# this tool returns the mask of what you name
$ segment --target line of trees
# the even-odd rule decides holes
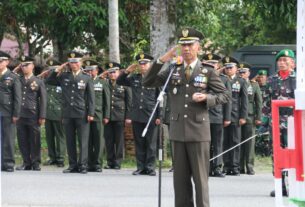
[[[118,0],[118,8],[110,7],[114,0],[11,0],[0,2],[0,42],[6,33],[13,34],[20,45],[20,53],[23,53],[22,43],[28,43],[30,56],[34,56],[42,53],[42,48],[52,44],[54,49],[54,55],[63,61],[65,51],[78,47],[85,48],[94,54],[98,54],[102,48],[105,53],[101,58],[106,62],[109,52],[109,42],[113,37],[112,28],[109,27],[109,20],[117,13],[119,24],[119,37],[120,58],[122,63],[129,63],[139,50],[150,51],[153,55],[158,56],[175,43],[175,33],[178,28],[185,26],[192,26],[202,31],[206,37],[204,44],[208,50],[229,53],[242,46],[247,45],[270,44],[294,44],[296,40],[296,0],[182,0]],[[114,8],[118,11],[109,11]]]

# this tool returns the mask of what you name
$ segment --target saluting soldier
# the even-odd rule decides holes
[[[159,115],[159,111],[155,114],[150,125],[149,126],[145,137],[142,137],[143,130],[148,122],[150,116],[157,101],[159,90],[156,88],[152,88],[146,87],[142,85],[142,80],[144,75],[150,67],[150,64],[153,59],[153,57],[147,54],[141,53],[136,56],[136,60],[138,61],[138,64],[133,64],[128,67],[124,72],[122,72],[118,78],[117,83],[121,85],[130,86],[132,90],[132,100],[131,117],[135,142],[136,152],[137,170],[133,172],[133,175],[141,175],[146,174],[152,176],[156,176],[155,168],[155,164],[157,145],[157,127],[160,123]],[[138,67],[140,68],[139,73],[133,73]]]
[[[15,169],[17,170],[31,170],[40,171],[41,155],[41,147],[40,126],[44,124],[46,116],[47,97],[46,90],[44,82],[33,74],[34,67],[35,67],[33,58],[25,56],[20,56],[22,75],[20,78],[22,90],[22,94],[21,107],[20,117],[17,123],[17,135],[19,148],[23,159],[23,164]]]
[[[46,139],[48,148],[48,152],[49,160],[46,161],[45,165],[56,165],[59,167],[64,167],[64,162],[66,150],[66,144],[62,122],[62,90],[60,86],[54,86],[46,83],[47,99],[47,107],[45,129]],[[50,71],[61,65],[62,64],[53,58],[51,58],[46,61],[47,69],[37,76],[43,78],[49,75]]]
[[[229,101],[230,95],[220,79],[216,74],[214,69],[209,65],[201,63],[197,57],[200,50],[200,41],[203,37],[202,33],[192,28],[186,28],[179,32],[178,36],[181,46],[177,46],[171,49],[156,61],[154,63],[144,78],[143,83],[146,86],[160,87],[164,84],[172,67],[174,67],[173,75],[170,80],[168,89],[169,93],[171,114],[170,119],[170,139],[172,140],[174,151],[174,180],[175,202],[175,207],[189,207],[194,206],[193,194],[192,177],[195,185],[196,207],[209,207],[209,190],[208,183],[210,148],[210,126],[208,114],[208,108]],[[179,47],[181,47],[182,55],[184,62],[181,64],[172,65],[165,70],[161,70],[163,63],[167,62],[173,59]],[[215,92],[212,95],[211,91]]]
[[[247,84],[245,80],[240,77],[237,73],[237,69],[238,61],[232,57],[227,56],[222,59],[222,62],[225,68],[225,74],[228,76],[231,83],[232,93],[232,101],[231,122],[229,126],[225,127],[224,132],[224,151],[240,143],[241,139],[241,126],[245,124],[247,116],[248,110],[248,99]],[[236,176],[240,175],[240,147],[237,147],[232,150],[224,155],[223,159],[224,159],[224,171],[227,175],[231,175]]]
[[[63,101],[62,107],[63,115],[63,122],[66,138],[67,149],[69,160],[69,167],[62,172],[66,173],[72,173],[79,172],[83,174],[87,173],[88,155],[89,131],[89,122],[93,121],[95,109],[95,99],[93,82],[90,76],[82,71],[81,65],[82,55],[81,53],[74,51],[68,52],[68,62],[63,64],[51,72],[50,76],[46,79],[46,83],[53,85],[60,86],[62,87]],[[79,142],[79,158],[77,162],[77,137]]]
[[[1,171],[13,172],[14,170],[15,160],[14,156],[15,148],[15,131],[16,123],[20,115],[21,97],[21,86],[18,75],[17,75],[10,71],[7,67],[11,58],[10,55],[0,50],[0,107],[1,129]]]
[[[281,50],[276,56],[276,61],[278,70],[275,74],[268,78],[268,87],[267,92],[269,97],[268,102],[265,109],[269,113],[270,127],[271,125],[271,100],[286,100],[295,98],[294,92],[296,88],[296,84],[295,61],[295,55],[293,51],[288,49]],[[280,108],[279,112],[280,116],[280,138],[282,147],[287,147],[287,131],[288,117],[293,115],[293,108]],[[287,188],[285,180],[285,172],[282,172],[282,192],[283,196],[288,196]],[[275,197],[275,191],[271,191],[270,196]]]
[[[255,128],[261,124],[262,104],[262,97],[260,89],[258,83],[254,80],[249,80],[251,66],[247,63],[240,63],[239,73],[242,78],[246,80],[248,87],[247,89],[248,93],[248,115],[245,124],[241,128],[241,141],[243,141],[254,135]],[[254,175],[255,173],[254,169],[255,149],[255,139],[251,139],[245,143],[241,146],[240,161],[240,173],[243,174],[247,173],[249,175]]]
[[[211,134],[211,146],[210,153],[211,157],[217,156],[223,152],[223,129],[228,126],[231,122],[231,114],[232,106],[230,101],[222,105],[220,104],[216,106],[209,109],[210,128]],[[231,84],[228,77],[224,74],[220,72],[220,63],[221,57],[216,54],[209,53],[202,57],[204,63],[211,64],[214,68],[216,73],[220,78],[224,84],[229,93],[231,93]],[[210,175],[216,177],[225,177],[225,175],[222,171],[223,162],[222,157],[217,157],[210,165]]]
[[[104,124],[107,124],[109,122],[110,114],[110,90],[107,81],[98,77],[99,73],[103,71],[95,60],[90,59],[84,60],[84,66],[85,66],[84,70],[88,72],[91,76],[94,85],[95,99],[95,109],[94,120],[90,123],[89,144],[88,170],[91,172],[102,172],[103,151],[105,146],[104,135]]]
[[[107,164],[104,169],[115,169],[117,170],[121,168],[121,162],[123,158],[124,148],[124,123],[129,124],[131,121],[129,117],[130,113],[132,97],[131,90],[129,87],[118,85],[116,81],[120,73],[121,64],[115,62],[111,62],[106,65],[107,73],[109,78],[108,83],[110,90],[110,117],[109,121],[105,126],[105,137],[107,157]]]

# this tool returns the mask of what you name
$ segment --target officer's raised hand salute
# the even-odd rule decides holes
[[[170,120],[170,138],[172,141],[174,152],[173,158],[174,174],[175,206],[177,207],[194,206],[192,179],[194,180],[196,195],[196,207],[209,207],[208,179],[209,169],[210,129],[208,109],[216,105],[225,103],[230,100],[230,95],[222,82],[211,66],[200,62],[197,56],[200,50],[200,40],[204,38],[201,32],[191,28],[185,28],[179,32],[178,36],[180,46],[176,46],[170,50],[154,62],[152,66],[143,78],[143,86],[150,86],[158,87],[164,84],[172,68],[174,70],[169,83],[168,90],[171,111]],[[161,70],[164,63],[175,58],[178,49],[180,50],[184,61],[175,65],[171,65],[167,69]]]
[[[54,85],[58,85],[62,87],[63,101],[62,109],[63,111],[63,123],[66,135],[67,143],[67,148],[69,159],[69,168],[63,171],[66,173],[72,173],[74,172],[87,173],[88,153],[89,121],[93,121],[95,109],[95,99],[93,82],[90,76],[84,73],[81,69],[82,54],[72,50],[68,55],[68,62],[55,69],[46,80],[46,83]],[[78,161],[77,160],[76,139],[79,138],[80,144],[80,155]]]

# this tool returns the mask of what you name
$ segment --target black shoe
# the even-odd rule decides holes
[[[231,173],[229,174],[226,175],[236,176],[240,176],[240,172],[237,170],[233,170],[229,172]]]
[[[213,173],[213,177],[219,177],[224,178],[225,176],[225,174],[220,171],[222,170],[215,170]]]
[[[55,165],[58,163],[54,160],[47,160],[43,165],[47,166],[50,165]]]
[[[16,167],[16,170],[21,170],[19,171],[24,170],[32,170],[32,166],[23,164],[23,165]]]
[[[70,167],[66,169],[62,171],[64,172],[62,173],[75,173],[79,172],[77,167]]]
[[[102,172],[102,168],[100,166],[96,166],[94,167],[90,167],[88,168],[88,172]]]
[[[103,168],[106,169],[114,169],[114,166],[112,165],[107,165]]]
[[[57,162],[57,167],[64,167],[64,162]]]
[[[288,193],[287,190],[282,190],[282,196],[288,197]],[[270,193],[271,198],[272,197],[275,197],[275,190],[272,190]]]
[[[173,166],[169,171],[169,172],[173,172],[174,171]]]
[[[41,171],[41,169],[39,165],[40,164],[34,164],[32,168],[33,171]]]
[[[86,167],[82,167],[80,168],[79,169],[79,173],[83,174],[87,174],[88,171]]]
[[[115,165],[113,168],[113,169],[120,170],[121,169],[120,165]]]
[[[255,175],[255,171],[252,169],[253,170],[248,170],[247,173],[249,175]]]
[[[147,175],[152,176],[156,176],[156,171],[154,170],[147,170],[146,173]]]
[[[145,175],[146,173],[146,171],[144,170],[139,170],[139,169],[135,171],[131,174],[134,175]]]
[[[1,170],[3,171],[10,172],[14,172],[14,168],[12,167],[6,167]]]

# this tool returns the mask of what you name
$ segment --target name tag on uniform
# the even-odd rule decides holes
[[[240,84],[237,80],[237,82],[233,83],[232,88],[232,92],[240,92],[240,88],[241,88]]]
[[[103,89],[103,84],[99,83],[95,83],[97,84],[94,84],[94,90],[97,91],[102,91]]]
[[[56,89],[56,93],[62,93],[62,88],[59,86],[57,86]]]
[[[247,90],[248,91],[248,95],[253,95],[253,87],[250,85]]]
[[[85,89],[86,83],[82,80],[81,80],[77,83],[78,85],[78,89]]]

